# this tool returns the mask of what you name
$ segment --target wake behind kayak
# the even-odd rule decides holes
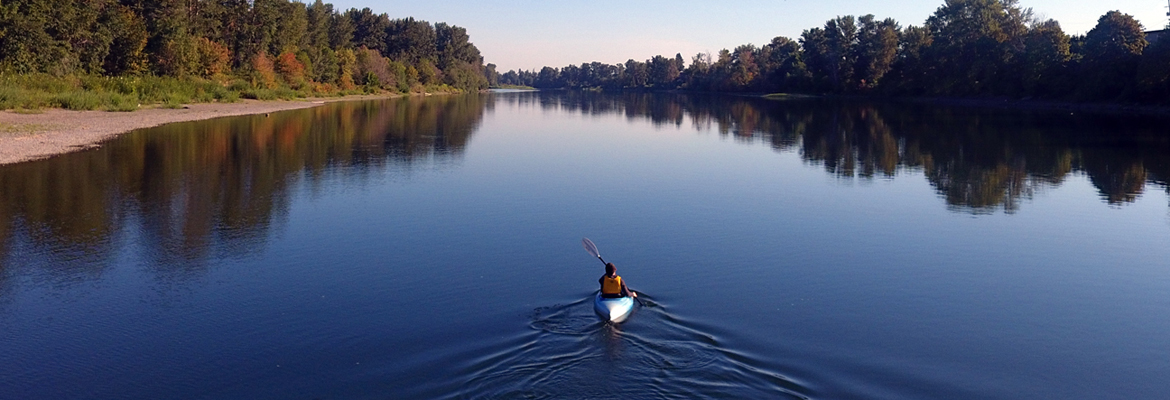
[[[631,297],[606,298],[599,293],[595,296],[594,303],[594,310],[603,320],[608,322],[619,323],[623,321],[630,315],[633,308],[634,302]]]

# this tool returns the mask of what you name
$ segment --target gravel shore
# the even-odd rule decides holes
[[[190,104],[181,109],[150,108],[132,112],[76,111],[49,109],[34,113],[20,113],[9,111],[0,111],[0,165],[40,159],[96,146],[103,141],[123,133],[138,129],[158,126],[169,123],[209,119],[219,117],[266,113],[286,110],[308,108],[323,104],[321,100],[273,101],[246,100],[238,103],[212,103]],[[332,100],[348,100],[346,97]]]

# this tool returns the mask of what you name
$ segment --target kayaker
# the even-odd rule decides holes
[[[607,263],[605,267],[607,272],[599,280],[601,287],[601,296],[607,298],[637,297],[636,292],[630,291],[620,276],[616,275],[616,266],[612,263]]]

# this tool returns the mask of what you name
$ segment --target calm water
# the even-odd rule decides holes
[[[332,104],[311,110],[179,124],[127,134],[98,149],[0,169],[0,399],[188,398],[193,399],[510,398],[1077,398],[1163,398],[1170,390],[1170,121],[1147,118],[889,104],[670,95],[525,92]],[[603,268],[579,246],[589,236],[645,302],[624,325],[606,326],[593,314],[590,299]]]

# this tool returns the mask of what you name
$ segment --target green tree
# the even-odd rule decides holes
[[[1006,91],[1015,86],[1017,81],[1010,78],[1015,56],[1021,51],[1027,21],[1031,18],[1031,9],[1020,9],[1015,0],[948,0],[925,22],[932,38],[932,44],[928,49],[925,59],[932,64],[931,70],[936,74],[931,90],[934,94],[955,95],[970,95],[993,94],[997,91]]]
[[[334,49],[348,49],[353,47],[354,36],[355,28],[352,21],[348,16],[335,12],[330,17],[331,22],[329,32],[329,46]]]
[[[1154,42],[1144,49],[1138,66],[1137,81],[1142,99],[1165,104],[1170,98],[1170,39],[1163,38]]]
[[[1070,83],[1067,79],[1067,66],[1071,57],[1069,36],[1063,32],[1058,22],[1052,19],[1035,24],[1030,28],[1025,41],[1025,48],[1022,61],[1024,66],[1019,71],[1024,93],[1032,96],[1043,95],[1055,96],[1065,94]]]
[[[312,66],[308,72],[310,78],[315,81],[322,82],[333,82],[336,78],[336,71],[330,72],[330,68],[336,69],[336,59],[326,61],[325,57],[333,57],[329,41],[329,32],[331,27],[333,10],[332,5],[324,4],[321,0],[317,0],[307,7],[306,16],[307,29],[304,49],[307,54]],[[329,75],[328,80],[323,75]],[[326,67],[326,63],[331,64]]]
[[[428,22],[409,18],[390,21],[386,30],[387,34],[385,39],[388,50],[387,55],[392,58],[413,65],[420,65],[421,61],[428,60],[433,64],[439,60],[437,44],[438,40],[436,30]],[[449,39],[453,43],[452,54],[457,53],[453,40]],[[448,32],[449,36],[453,36],[452,32]]]
[[[74,59],[68,43],[51,34],[64,28],[59,14],[63,7],[53,1],[45,0],[18,0],[0,4],[5,11],[6,18],[3,29],[7,32],[0,40],[0,54],[4,70],[20,74],[47,72],[62,74],[72,72],[71,60]]]
[[[488,87],[494,88],[500,86],[500,74],[496,69],[496,64],[489,64],[483,66],[483,76],[488,78]]]
[[[1111,100],[1119,98],[1132,88],[1140,57],[1147,43],[1141,24],[1131,16],[1117,11],[1111,11],[1099,18],[1097,25],[1085,35],[1085,40],[1081,75],[1083,80],[1083,95],[1091,98]]]
[[[560,78],[560,73],[558,69],[546,66],[541,69],[534,81],[532,86],[540,88],[556,88]]]
[[[857,76],[857,85],[863,90],[870,90],[876,87],[884,76],[891,68],[897,53],[900,28],[894,20],[888,18],[881,21],[875,21],[875,17],[871,14],[863,16],[858,19],[859,25],[857,37],[856,54],[856,65],[854,69]]]
[[[314,65],[315,80],[318,82],[334,84],[338,83],[340,76],[340,67],[339,60],[334,50],[327,47],[320,50],[317,61]]]
[[[803,31],[800,40],[802,51],[805,56],[807,67],[811,75],[811,89],[815,91],[828,91],[833,86],[829,81],[829,71],[835,63],[830,54],[829,45],[824,29],[820,28],[812,28]]]
[[[108,52],[103,62],[103,71],[110,75],[119,75],[134,74],[145,72],[148,66],[148,59],[145,49],[148,38],[146,26],[142,19],[128,7],[118,5],[107,10],[104,21],[111,33],[111,41]]]
[[[81,4],[73,7],[65,6],[61,17],[67,21],[68,30],[64,32],[59,32],[61,39],[66,40],[76,61],[76,71],[91,74],[103,74],[103,65],[113,39],[112,34],[104,20],[118,6],[116,2],[105,0],[96,0],[87,5]]]
[[[825,26],[825,31],[829,62],[827,63],[829,80],[833,90],[839,92],[850,91],[854,86],[854,67],[857,63],[855,47],[857,40],[857,29],[854,17],[850,16],[836,18],[828,21]]]
[[[678,66],[673,59],[668,59],[662,55],[657,55],[647,62],[648,74],[648,84],[657,88],[673,88],[673,83],[678,77],[680,73]]]
[[[465,28],[450,25],[443,23],[436,23],[434,27],[436,39],[435,45],[440,68],[446,69],[463,63],[475,65],[481,62],[480,52],[471,42]]]
[[[807,56],[808,68],[813,75],[816,89],[840,93],[851,90],[855,87],[854,83],[854,69],[857,63],[857,52],[855,48],[857,40],[857,29],[854,18],[850,16],[844,16],[827,21],[824,28],[815,28],[807,30],[802,33],[801,43],[804,52]]]
[[[436,85],[442,83],[442,71],[433,64],[430,59],[423,59],[419,61],[415,67],[418,72],[418,81],[424,85]]]
[[[137,12],[144,16],[149,36],[145,50],[150,56],[151,66],[156,74],[169,76],[182,76],[194,71],[198,61],[194,38],[189,33],[189,17],[186,0],[160,0],[154,1],[138,0],[135,6]]]
[[[786,91],[798,89],[802,87],[807,76],[807,70],[803,62],[799,43],[783,36],[774,37],[771,42],[761,48],[761,73],[764,79],[764,89],[771,91]]]
[[[355,76],[356,70],[357,56],[353,49],[347,48],[342,48],[335,52],[337,59],[339,76],[337,80],[339,87],[345,90],[353,90],[356,86],[356,81]]]
[[[292,53],[308,48],[308,26],[307,9],[302,3],[285,0],[279,0],[275,5],[278,17],[275,24],[275,29],[269,49],[269,53],[273,54]]]
[[[729,77],[729,85],[728,89],[735,90],[749,90],[759,74],[759,67],[756,61],[755,55],[758,51],[752,44],[747,44],[736,47],[732,55],[731,69]]]
[[[692,63],[682,72],[682,87],[687,89],[696,90],[709,90],[709,84],[708,79],[712,63],[712,56],[708,53],[699,53],[692,57]],[[622,79],[624,79],[625,66],[622,64]]]
[[[229,30],[234,33],[233,60],[237,67],[243,67],[254,66],[253,59],[258,53],[270,53],[274,37],[279,33],[278,29],[280,20],[281,2],[286,0],[254,0],[249,8],[248,2],[239,0],[231,0],[229,14],[235,16]]]
[[[882,85],[888,93],[919,95],[925,93],[931,85],[930,80],[934,77],[930,70],[934,63],[925,59],[925,55],[934,41],[929,30],[924,27],[910,26],[902,30],[899,40],[898,51],[887,78]]]
[[[230,20],[227,15],[228,9],[225,5],[231,3],[217,0],[188,0],[187,9],[187,16],[189,23],[189,32],[192,36],[207,38],[212,41],[221,43],[230,41],[230,36],[226,36],[225,25]]]
[[[638,88],[647,87],[649,80],[649,71],[646,64],[630,59],[624,64],[625,78],[624,87]],[[542,70],[540,75],[544,76],[544,70]]]
[[[352,42],[354,47],[365,47],[369,49],[375,50],[384,55],[391,54],[387,48],[387,30],[390,24],[388,17],[384,14],[374,14],[372,10],[368,8],[364,8],[361,10],[352,9],[346,12],[346,15],[350,20],[354,29]]]

